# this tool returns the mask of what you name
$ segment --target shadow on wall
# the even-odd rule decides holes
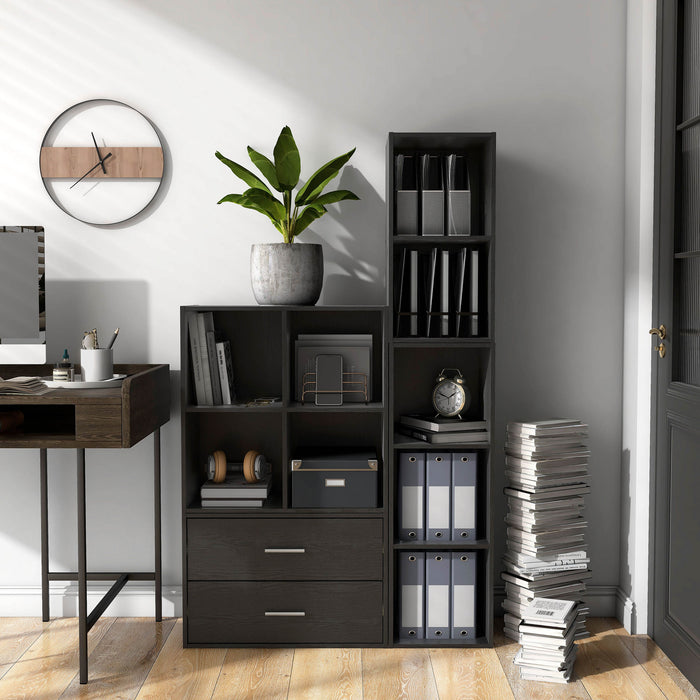
[[[343,169],[338,183],[333,183],[328,189],[349,189],[360,196],[360,201],[349,201],[330,206],[324,218],[330,218],[334,229],[329,239],[333,241],[332,245],[322,236],[309,229],[302,234],[300,242],[324,244],[324,285],[319,305],[381,305],[385,303],[385,266],[386,262],[385,241],[385,202],[358,169],[348,165]]]
[[[146,362],[150,356],[149,337],[149,305],[148,282],[139,280],[47,280],[47,287],[47,362],[54,362],[60,357],[64,348],[68,349],[72,360],[79,363],[80,347],[84,332],[96,327],[101,345],[105,347],[117,327],[121,330],[114,346],[114,358],[116,363]]]

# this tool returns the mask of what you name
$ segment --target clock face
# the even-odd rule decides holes
[[[58,206],[71,216],[86,223],[99,225],[121,223],[141,212],[154,198],[162,182],[163,170],[163,147],[157,131],[147,118],[132,107],[113,100],[101,99],[88,101],[73,106],[60,115],[49,128],[42,143],[40,158],[40,171],[47,192]]]
[[[437,412],[441,415],[448,417],[456,416],[464,409],[466,401],[466,391],[465,387],[451,380],[442,380],[435,388],[433,392],[433,404]]]

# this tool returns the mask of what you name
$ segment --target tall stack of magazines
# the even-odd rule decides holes
[[[587,524],[583,514],[585,494],[590,491],[588,469],[587,426],[579,420],[566,419],[508,423],[505,449],[507,512],[507,550],[503,561],[506,598],[504,602],[504,634],[519,641],[518,629],[528,604],[535,598],[550,598],[578,601],[575,638],[588,636],[584,622],[589,609],[581,602],[585,589],[585,581],[591,577],[585,534]]]

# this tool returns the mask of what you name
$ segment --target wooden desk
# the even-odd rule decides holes
[[[42,615],[44,622],[49,620],[49,580],[78,581],[80,683],[88,683],[87,634],[128,580],[153,580],[155,584],[155,619],[162,620],[160,464],[160,427],[169,420],[170,408],[169,365],[115,365],[115,373],[128,374],[120,386],[102,389],[57,389],[40,396],[0,396],[0,410],[19,409],[25,414],[21,433],[0,434],[0,448],[37,448],[40,452],[41,547],[42,587]],[[154,572],[87,572],[86,529],[85,448],[129,448],[150,434],[154,434],[154,487],[155,563]],[[75,448],[77,452],[78,552],[78,572],[49,572],[47,464],[47,448]],[[15,376],[51,376],[52,365],[0,365],[0,376],[7,378]],[[116,582],[91,612],[87,613],[87,580],[112,580]]]

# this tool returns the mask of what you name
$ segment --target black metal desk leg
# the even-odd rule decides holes
[[[88,679],[87,610],[87,567],[86,536],[86,508],[85,485],[85,448],[77,448],[77,498],[78,528],[78,606],[79,628],[79,640],[80,684],[86,684]]]
[[[46,622],[50,620],[49,575],[49,557],[48,550],[49,546],[48,525],[48,505],[47,472],[47,448],[40,448],[40,489],[41,531],[41,573],[42,595],[42,620]]]
[[[154,516],[155,546],[155,617],[156,621],[162,621],[162,593],[161,530],[161,455],[160,428],[156,428],[154,432]]]

